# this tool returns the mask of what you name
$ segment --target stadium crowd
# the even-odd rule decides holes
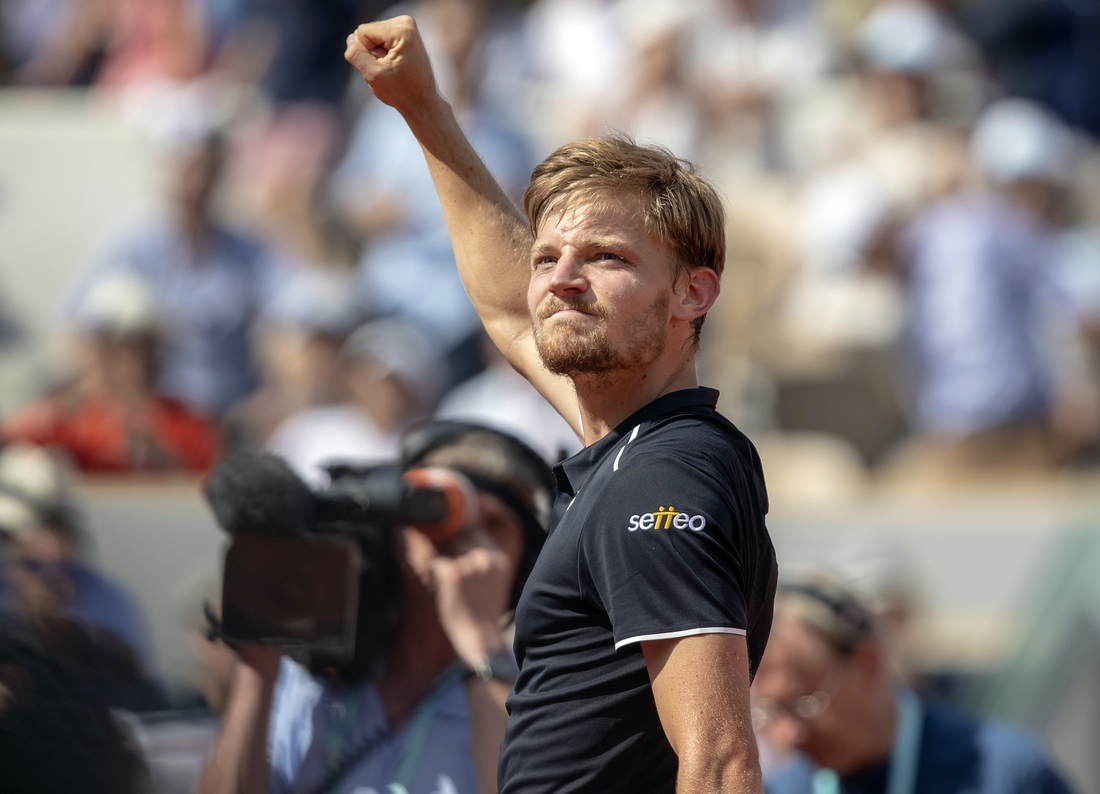
[[[576,137],[618,130],[701,163],[728,199],[732,245],[728,296],[705,338],[710,380],[723,387],[723,409],[751,430],[816,431],[841,439],[868,465],[943,472],[973,465],[1055,466],[1095,459],[1100,423],[1096,354],[1100,316],[1100,206],[1094,138],[1100,131],[1096,28],[1076,3],[756,0],[541,0],[535,3],[432,0],[393,9],[414,12],[429,42],[440,83],[480,154],[506,190],[517,199],[538,156]],[[62,304],[63,325],[77,332],[86,364],[42,400],[5,421],[5,436],[66,447],[82,469],[206,468],[218,446],[273,445],[286,455],[312,457],[301,438],[336,438],[367,456],[387,456],[401,426],[436,409],[494,415],[514,430],[547,426],[543,438],[527,437],[552,459],[577,446],[553,419],[533,422],[520,384],[509,408],[483,410],[478,396],[499,390],[495,381],[443,398],[491,363],[475,316],[457,277],[445,224],[418,147],[398,116],[353,81],[341,57],[342,40],[354,23],[389,11],[379,3],[162,0],[7,0],[0,14],[6,82],[14,86],[85,85],[124,104],[164,152],[168,208],[92,251]],[[138,337],[147,340],[145,385],[115,383],[103,362],[135,357]],[[172,436],[195,422],[210,424],[197,447],[183,451]],[[91,457],[80,447],[91,436],[113,449]],[[355,329],[377,318],[400,323],[355,336]],[[384,348],[411,344],[407,357]]]
[[[163,156],[164,207],[130,228],[111,230],[58,299],[56,331],[76,353],[39,398],[0,419],[0,529],[8,562],[0,598],[13,612],[62,619],[42,638],[0,642],[0,671],[8,654],[73,658],[93,673],[110,706],[144,711],[167,707],[140,609],[121,588],[81,561],[81,533],[67,480],[74,473],[204,473],[227,451],[262,448],[284,457],[308,483],[324,485],[328,461],[388,462],[399,458],[403,433],[427,417],[478,422],[515,435],[553,464],[582,448],[572,431],[488,342],[460,281],[444,217],[418,144],[397,112],[377,102],[344,61],[345,37],[359,22],[405,12],[416,18],[430,49],[438,81],[471,141],[505,191],[518,201],[537,161],[565,140],[617,131],[699,163],[727,200],[730,247],[725,293],[702,334],[703,381],[722,390],[720,409],[747,433],[825,437],[875,477],[951,481],[972,472],[1041,472],[1100,464],[1100,29],[1088,3],[1050,0],[424,0],[393,7],[379,0],[0,0],[0,92],[19,87],[80,87],[119,105]],[[202,694],[213,709],[224,705],[229,677],[215,651]],[[0,738],[9,684],[0,673]],[[1014,733],[1001,743],[1040,752]]]

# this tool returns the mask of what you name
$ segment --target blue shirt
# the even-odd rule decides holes
[[[418,754],[410,740],[421,712],[416,711],[392,734],[376,689],[372,684],[349,688],[320,682],[295,662],[283,659],[273,698],[268,739],[272,794],[312,792],[347,755],[378,735],[383,737],[372,750],[350,768],[333,791],[348,794],[477,794],[468,706],[463,682],[456,678],[440,692],[441,697],[428,723],[427,740]],[[416,755],[415,772],[403,789],[395,787],[399,771],[411,752]]]
[[[978,721],[943,706],[926,704],[914,794],[1069,794],[1070,789],[1047,762],[1038,743],[1025,731],[1005,724]],[[812,780],[815,767],[808,759],[799,758],[765,780],[766,794],[813,794]],[[889,765],[885,761],[841,779],[841,794],[885,794]]]
[[[104,576],[77,563],[66,563],[63,569],[71,588],[71,599],[61,607],[61,615],[80,622],[89,627],[109,632],[131,649],[146,671],[154,670],[154,651],[152,639],[144,613],[127,591]],[[18,607],[15,593],[4,577],[0,574],[0,609],[15,611]]]
[[[61,306],[67,319],[75,320],[88,291],[105,275],[122,272],[133,274],[146,282],[164,315],[164,326],[159,361],[159,390],[200,413],[217,416],[258,385],[249,336],[250,324],[275,291],[283,275],[261,244],[223,229],[212,227],[204,252],[197,259],[181,230],[169,221],[148,222],[123,235],[83,271]]]
[[[916,415],[923,431],[947,435],[965,435],[1006,424],[1043,420],[1048,410],[1051,390],[1049,364],[1041,343],[1045,318],[1055,313],[1059,295],[1054,288],[1051,240],[1035,220],[1003,198],[981,195],[964,195],[942,200],[925,211],[907,228],[902,241],[910,280],[910,333],[918,380]]]

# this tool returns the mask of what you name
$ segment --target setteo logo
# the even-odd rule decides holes
[[[661,506],[655,512],[634,515],[630,517],[627,529],[631,532],[639,530],[657,530],[688,529],[698,532],[705,528],[707,524],[705,516],[699,515],[690,515],[686,513],[677,511],[673,505],[667,507]]]

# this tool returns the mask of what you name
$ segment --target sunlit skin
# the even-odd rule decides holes
[[[561,214],[544,223],[532,254],[532,272],[528,300],[540,355],[551,371],[567,375],[597,375],[651,364],[664,347],[670,325],[669,306],[673,263],[667,247],[641,227],[638,209],[620,204],[602,212],[585,206]]]
[[[597,408],[587,413],[600,414],[601,399],[622,401],[639,392],[663,393],[696,385],[691,322],[710,307],[717,294],[717,277],[708,268],[694,268],[686,273],[678,270],[676,259],[667,245],[644,229],[641,197],[619,198],[598,203],[578,203],[563,211],[547,213],[532,248],[528,304],[539,354],[551,370],[572,378],[583,408]],[[613,409],[606,412],[613,418],[626,418]]]
[[[830,647],[823,637],[801,619],[787,615],[777,615],[766,650],[752,687],[753,701],[769,700],[790,708],[801,697],[824,691],[829,695],[829,706],[819,715],[809,720],[799,719],[784,707],[761,729],[761,733],[774,747],[800,751],[820,766],[833,769],[844,776],[888,758],[891,749],[896,711],[892,691],[892,682],[885,657],[876,641],[865,641],[849,655],[842,655]]]

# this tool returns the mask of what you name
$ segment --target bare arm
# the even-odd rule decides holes
[[[531,233],[522,215],[501,189],[473,149],[459,125],[450,105],[439,94],[424,46],[414,21],[408,16],[360,26],[349,39],[345,58],[357,68],[379,99],[400,112],[421,145],[443,207],[462,280],[489,335],[507,359],[579,432],[575,393],[569,380],[551,374],[541,365],[534,344],[526,297],[530,274]]]
[[[757,749],[751,723],[749,700],[748,656],[745,638],[739,635],[708,634],[680,639],[642,643],[642,647],[661,723],[680,763],[676,790],[682,794],[761,794],[762,788]]]
[[[223,715],[218,737],[196,790],[196,794],[268,794],[270,778],[270,768],[267,756],[268,721],[280,657],[277,651],[256,646],[244,649],[243,654],[248,661],[238,661],[233,676],[229,699]]]

